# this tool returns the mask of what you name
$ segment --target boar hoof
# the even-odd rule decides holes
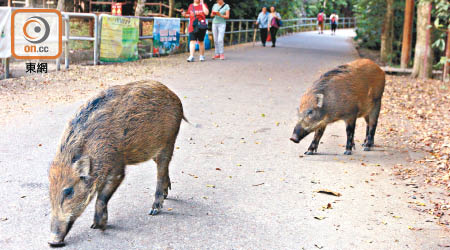
[[[99,229],[103,231],[106,229],[106,225],[102,225],[98,223],[93,223],[91,226],[92,229]]]
[[[158,214],[160,210],[156,208],[154,208],[149,212],[149,216],[150,215],[154,216]]]
[[[314,155],[314,151],[307,151],[303,154],[308,155]]]
[[[344,155],[352,155],[352,151],[350,150],[346,150],[344,153]]]
[[[51,246],[50,247],[54,248],[63,247],[65,246],[65,242],[61,241],[62,242],[49,242],[47,243]]]

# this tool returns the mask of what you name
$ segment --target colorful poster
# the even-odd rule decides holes
[[[103,16],[102,19],[100,48],[100,61],[105,62],[120,62],[133,61],[138,59],[138,50],[137,46],[139,39],[139,18],[129,18],[114,16]]]
[[[0,58],[7,58],[11,57],[11,16],[12,8],[8,7],[0,7]]]
[[[179,48],[180,36],[180,18],[154,18],[153,35],[153,48],[154,46],[153,53],[155,55],[167,55],[175,52]]]

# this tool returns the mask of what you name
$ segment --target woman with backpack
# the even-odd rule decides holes
[[[223,60],[225,59],[224,54],[224,36],[226,28],[226,19],[229,19],[230,15],[230,9],[229,5],[222,0],[217,0],[217,3],[212,7],[211,17],[214,17],[212,26],[215,48],[215,54],[212,59],[218,59]]]
[[[330,17],[331,29],[332,35],[335,35],[339,17],[336,13],[336,11],[334,10]]]
[[[275,11],[275,7],[273,6],[270,7],[270,12],[268,20],[268,29],[271,35],[272,47],[276,47],[276,35],[278,30],[281,25],[281,17],[279,13]]]
[[[187,13],[183,9],[182,15],[185,17],[189,17],[190,19],[189,25],[188,29],[190,42],[189,46],[190,50],[190,55],[187,61],[190,62],[194,62],[194,55],[196,42],[198,41],[199,45],[200,56],[199,57],[199,61],[205,61],[204,53],[205,51],[204,43],[204,39],[208,25],[206,21],[206,17],[209,13],[208,7],[204,2],[203,0],[194,0],[192,4],[189,5]]]
[[[324,23],[326,16],[322,9],[321,9],[318,15],[317,16],[317,21],[319,28],[319,34],[323,34],[324,27]]]

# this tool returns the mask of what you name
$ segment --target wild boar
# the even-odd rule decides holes
[[[366,137],[363,145],[365,151],[369,151],[374,144],[374,137],[381,105],[381,101],[384,90],[385,82],[385,75],[382,69],[372,61],[367,59],[360,59],[338,67],[322,75],[302,97],[298,111],[299,118],[291,138],[293,142],[297,143],[310,133],[315,132],[314,138],[305,154],[311,155],[317,152],[318,145],[327,125],[340,120],[344,120],[346,124],[346,129],[347,139],[345,155],[351,155],[354,147],[354,135],[356,119],[360,117],[364,117],[367,124],[366,133]]]
[[[48,243],[53,247],[64,246],[64,239],[75,221],[82,213],[93,197],[97,194],[94,219],[91,228],[105,230],[108,217],[107,205],[110,199],[125,177],[125,166],[139,163],[152,159],[157,163],[157,182],[154,202],[149,213],[154,216],[159,212],[171,186],[169,175],[169,166],[182,119],[186,120],[183,113],[182,103],[175,93],[162,84],[154,81],[142,81],[120,86],[115,86],[103,91],[81,107],[73,119],[68,123],[49,171],[51,209],[51,229],[52,237]]]

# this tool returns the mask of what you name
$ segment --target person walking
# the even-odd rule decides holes
[[[267,11],[267,7],[262,7],[262,10],[259,14],[256,22],[256,26],[257,24],[260,31],[260,35],[262,44],[265,48],[268,32],[268,24],[269,14]]]
[[[212,26],[213,32],[214,41],[215,49],[215,54],[212,59],[218,59],[223,60],[225,59],[224,54],[224,36],[226,28],[226,19],[229,19],[230,15],[230,9],[229,5],[222,0],[217,0],[217,3],[212,7],[211,17],[214,17]]]
[[[189,46],[190,50],[190,55],[187,61],[190,62],[194,62],[194,56],[196,41],[199,45],[199,53],[200,51],[199,61],[205,61],[204,53],[205,53],[204,39],[206,32],[208,26],[206,21],[206,17],[209,13],[208,7],[204,2],[203,0],[194,0],[192,4],[189,5],[187,13],[183,9],[182,15],[185,17],[189,17],[190,19],[189,25],[188,29],[190,42]]]
[[[333,35],[335,35],[338,23],[339,17],[336,13],[336,10],[334,10],[330,17],[331,29],[332,36]]]
[[[317,21],[319,28],[319,34],[323,34],[324,24],[324,23],[326,16],[323,10],[321,9],[318,15],[317,16]]]
[[[272,47],[276,47],[276,35],[278,30],[280,26],[281,17],[280,15],[276,10],[274,6],[271,6],[270,8],[270,12],[268,20],[268,31],[270,31],[271,39],[272,43]]]

